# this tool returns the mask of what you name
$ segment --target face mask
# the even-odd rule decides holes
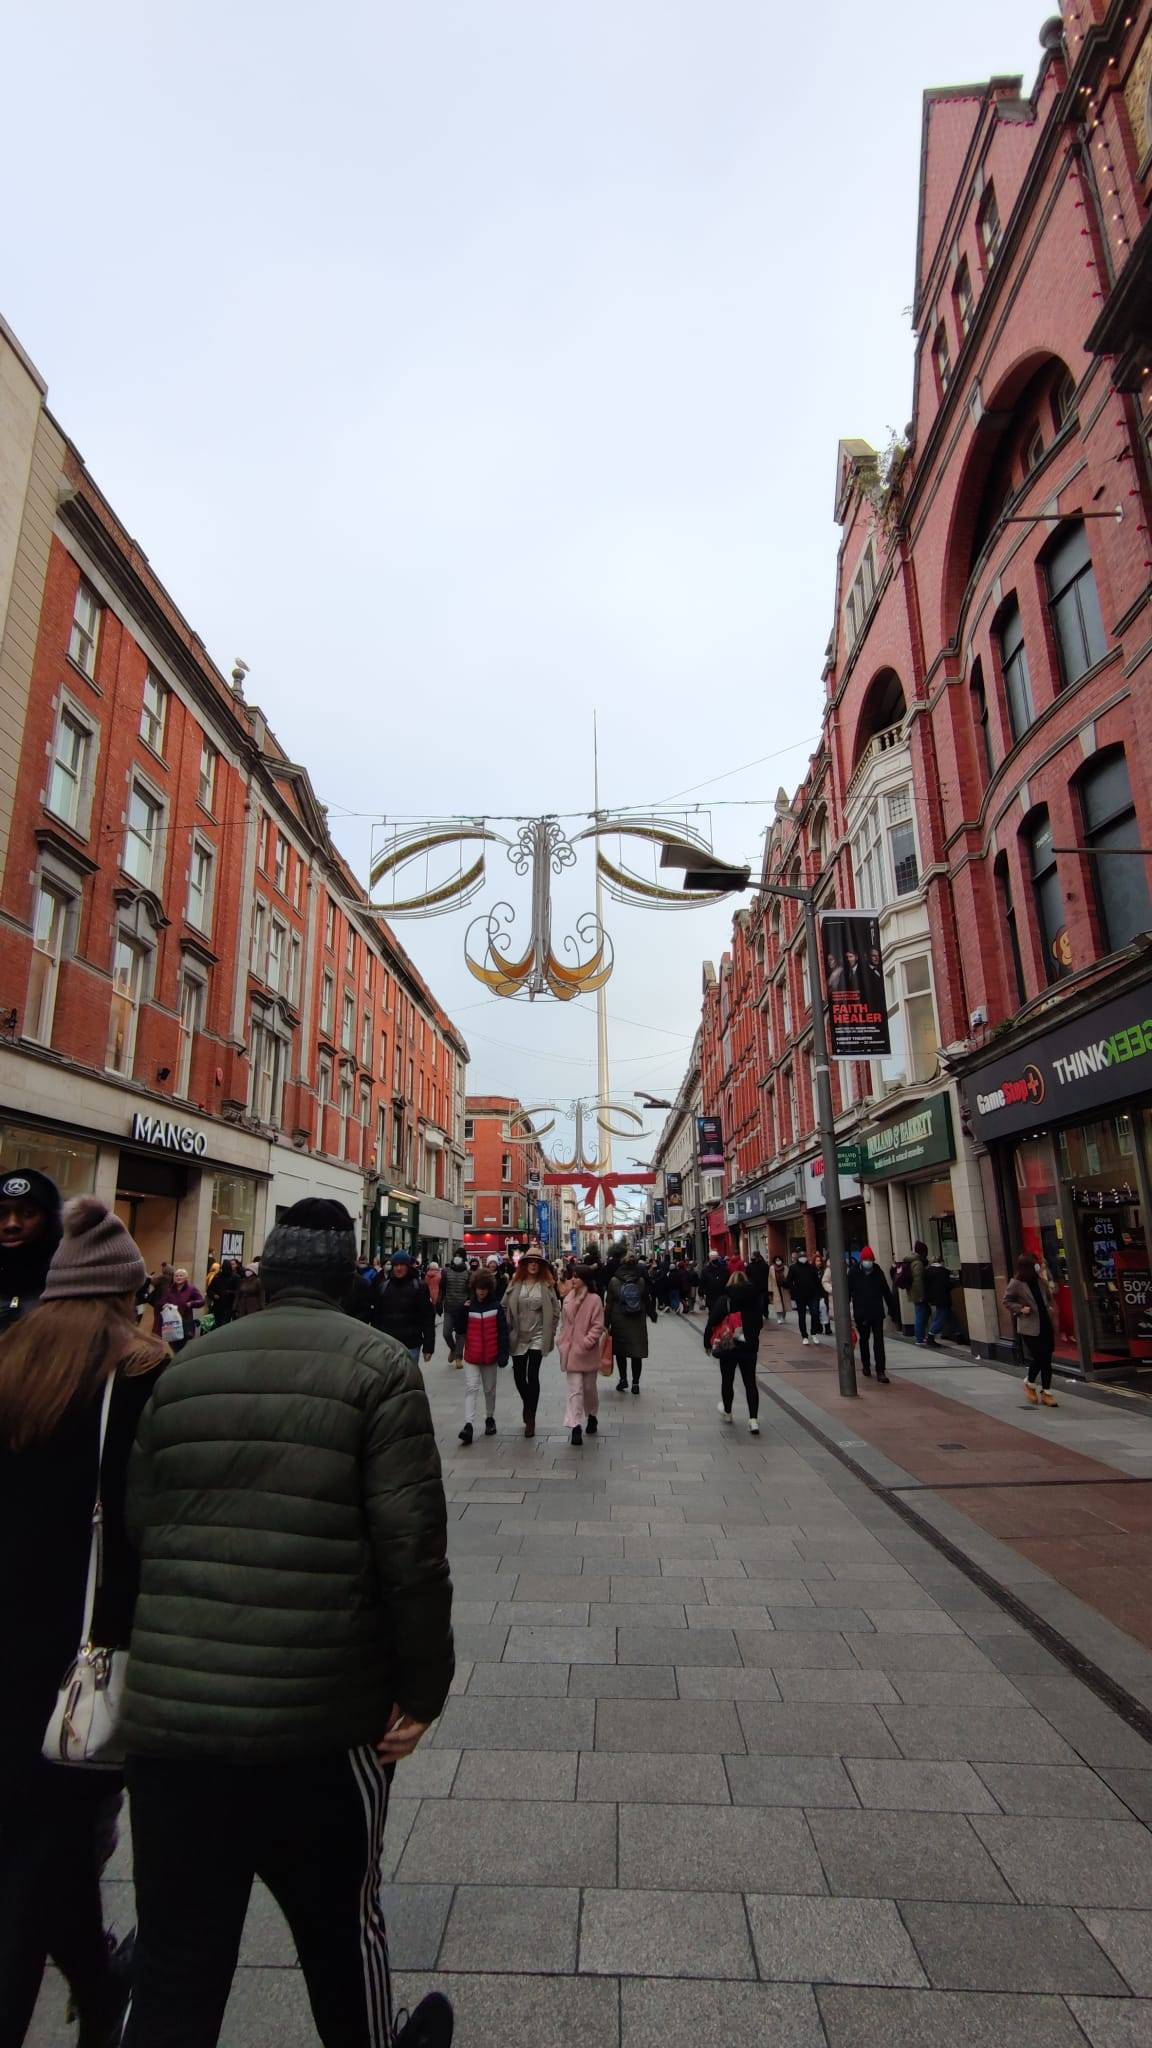
[[[798,1256],[798,1263],[802,1264],[807,1262],[807,1255],[801,1252]]]
[[[861,1260],[862,1269],[866,1272],[871,1272],[874,1268],[874,1261],[870,1260]]]
[[[453,1259],[452,1264],[455,1270],[463,1270],[464,1266],[464,1262],[463,1258],[458,1257]]]

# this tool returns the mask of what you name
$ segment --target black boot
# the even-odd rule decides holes
[[[433,1992],[423,1999],[410,2016],[397,2014],[398,2027],[394,2037],[394,2048],[451,2048],[454,2028],[454,2017],[452,2005],[441,1993]]]
[[[494,1416],[490,1415],[486,1417],[485,1426],[485,1436],[491,1436],[497,1433],[497,1427]]]
[[[76,2048],[118,2048],[131,1995],[131,1976],[135,1939],[134,1930],[112,1952],[109,1962],[109,1982],[100,1996],[92,2000],[76,2000],[79,2018],[79,2030]]]
[[[459,1433],[458,1439],[462,1445],[467,1446],[471,1445],[473,1438],[473,1427],[471,1423],[466,1423]]]
[[[582,1428],[577,1425],[572,1428],[570,1435],[570,1444],[573,1446],[581,1446],[583,1439]]]
[[[585,1427],[587,1435],[591,1436],[596,1434],[598,1430],[598,1419],[596,1415],[592,1415],[587,1418]]]

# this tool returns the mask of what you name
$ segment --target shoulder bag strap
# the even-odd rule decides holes
[[[97,1482],[92,1519],[92,1527],[81,1639],[83,1645],[90,1645],[96,1594],[102,1579],[103,1549],[102,1464],[116,1373],[114,1368],[107,1374],[101,1406],[98,1449]]]

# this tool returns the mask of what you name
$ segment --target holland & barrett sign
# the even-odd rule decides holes
[[[931,1165],[949,1163],[955,1156],[949,1096],[938,1094],[919,1105],[904,1117],[865,1134],[860,1145],[860,1173],[862,1178],[875,1179],[911,1174]]]

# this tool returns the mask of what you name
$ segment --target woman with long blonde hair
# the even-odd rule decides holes
[[[76,1653],[81,1630],[97,1487],[103,1508],[101,1569],[91,1639],[108,1648],[127,1647],[136,1593],[136,1566],[123,1526],[127,1468],[136,1427],[169,1351],[137,1328],[135,1299],[146,1278],[145,1263],[123,1224],[97,1199],[84,1197],[65,1207],[63,1234],[37,1305],[0,1338],[0,1637],[5,1646],[5,1678],[0,1693],[0,2048],[20,2048],[31,2021],[48,1955],[67,1979],[80,2025],[78,2048],[115,2048],[128,1998],[129,1945],[116,1950],[104,1927],[99,1877],[114,1845],[123,1784],[120,1773],[47,1763],[41,1747],[61,1680]],[[104,1392],[113,1381],[102,1456],[99,1430]]]

